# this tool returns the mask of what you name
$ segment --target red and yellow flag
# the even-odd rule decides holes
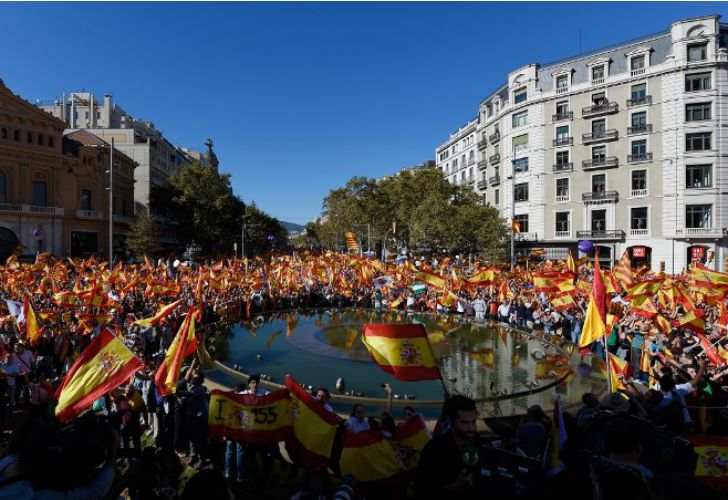
[[[698,457],[694,474],[697,479],[713,488],[717,491],[728,491],[728,468],[725,463],[728,463],[728,438],[715,436],[701,435],[691,435],[686,438],[691,442]]]
[[[26,295],[24,298],[24,312],[26,337],[30,343],[32,345],[37,343],[40,337],[40,330],[38,326],[37,319],[30,303],[29,297]]]
[[[346,246],[348,251],[358,251],[359,249],[355,233],[348,231],[346,233],[345,231],[345,236]]]
[[[290,442],[296,452],[298,458],[310,469],[316,471],[323,471],[327,470],[337,428],[337,420],[335,414],[329,412],[291,377],[287,376],[285,380],[285,385],[290,394],[292,408],[293,432],[293,438]]]
[[[259,396],[252,394],[237,394],[231,391],[212,390],[210,399],[208,421],[209,429],[208,433],[210,437],[225,438],[240,442],[262,444],[270,444],[289,439],[293,432],[293,424],[290,399],[287,390],[282,389],[263,396]]]
[[[620,377],[626,378],[630,378],[633,372],[631,364],[610,353],[607,353],[609,365],[610,385],[611,392],[617,392],[618,389],[625,389],[624,383],[620,379]]]
[[[158,368],[155,374],[155,382],[158,394],[161,397],[175,393],[179,379],[180,371],[184,358],[194,353],[197,347],[195,332],[195,308],[191,307],[188,313],[172,343],[168,349],[164,359]]]
[[[439,289],[446,289],[446,280],[442,277],[425,271],[421,271],[416,274],[415,279],[417,281],[423,281],[432,286]]]
[[[590,299],[586,313],[579,346],[584,347],[589,345],[603,336],[606,332],[606,293],[599,265],[598,251],[595,251],[594,277]]]
[[[375,362],[385,371],[393,375],[396,379],[406,381],[437,380],[441,378],[439,367],[426,334],[425,328],[420,324],[388,324],[370,323],[365,325],[362,340]]]
[[[182,302],[182,300],[178,300],[171,303],[160,307],[155,315],[151,317],[138,320],[134,322],[134,323],[146,328],[150,327],[157,324],[172,313]]]
[[[702,310],[696,309],[697,310],[691,311],[684,315],[673,321],[673,326],[686,328],[696,333],[701,334],[705,333],[705,322],[704,318],[705,314]]]
[[[373,431],[361,431],[357,433],[345,433],[343,439],[343,447],[340,462],[340,471],[342,476],[349,474],[364,482],[377,481],[394,478],[415,468],[424,447],[430,439],[430,435],[421,416],[413,416],[400,426],[390,438],[385,438],[381,432]]]
[[[58,401],[55,412],[58,419],[65,422],[79,415],[93,404],[95,400],[124,383],[130,378],[133,373],[142,368],[143,364],[109,329],[104,329],[81,354],[66,375],[62,383],[58,388],[54,396]]]

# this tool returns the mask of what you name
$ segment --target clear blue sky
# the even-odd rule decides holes
[[[197,3],[108,3],[0,4],[0,46],[4,47],[0,64],[0,76],[11,89],[29,101],[53,99],[67,91],[91,90],[98,94],[112,93],[116,102],[135,117],[153,121],[173,143],[203,150],[205,137],[213,137],[222,171],[232,172],[235,193],[281,219],[301,223],[320,215],[322,197],[355,175],[377,177],[434,157],[434,149],[476,113],[479,100],[505,81],[507,73],[530,62],[547,62],[579,53],[579,30],[583,52],[665,29],[676,19],[726,12],[726,3],[677,3]]]

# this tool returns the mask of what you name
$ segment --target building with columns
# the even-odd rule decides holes
[[[480,102],[474,127],[478,154],[475,188],[485,203],[496,207],[504,218],[518,221],[522,232],[517,235],[517,253],[523,254],[534,248],[545,248],[547,258],[565,258],[571,248],[576,256],[578,240],[590,240],[600,247],[600,260],[607,266],[627,251],[634,265],[664,266],[667,272],[679,272],[695,259],[723,271],[728,253],[728,207],[724,194],[728,179],[726,128],[728,120],[728,25],[721,24],[718,14],[675,22],[665,31],[545,65],[533,64],[512,71],[504,84]],[[470,123],[435,150],[438,166],[452,183],[463,178],[461,154],[453,155],[453,141],[463,141],[470,133]]]

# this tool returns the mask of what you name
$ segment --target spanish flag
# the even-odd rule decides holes
[[[348,251],[358,251],[358,246],[355,233],[348,231],[345,234],[346,246]]]
[[[424,271],[419,271],[415,277],[415,281],[423,281],[436,288],[441,289],[446,289],[446,281],[443,277]]]
[[[554,296],[550,303],[555,310],[559,311],[571,308],[576,307],[576,303],[568,292],[564,292]]]
[[[617,392],[618,389],[626,389],[623,383],[620,379],[620,377],[626,378],[630,378],[633,372],[632,367],[629,363],[610,353],[607,354],[609,364],[610,386],[611,392]]]
[[[160,307],[155,315],[151,317],[138,320],[134,322],[134,323],[146,328],[150,327],[157,324],[172,313],[182,302],[182,300],[178,300],[171,303]]]
[[[31,306],[29,298],[27,294],[24,298],[24,310],[23,312],[25,320],[26,330],[26,336],[31,345],[35,344],[38,342],[40,335],[40,331],[38,325],[36,316]]]
[[[168,349],[164,359],[158,368],[155,374],[155,382],[159,397],[167,396],[176,392],[180,371],[184,358],[192,354],[196,351],[197,345],[195,334],[195,321],[194,306],[188,312],[188,313],[172,343]]]
[[[142,362],[125,346],[123,342],[108,329],[104,329],[100,335],[93,340],[77,359],[58,388],[54,396],[58,401],[55,412],[58,419],[65,422],[79,415],[85,410],[90,407],[95,400],[124,383],[130,378],[133,373],[142,368]]]
[[[694,474],[697,479],[717,491],[724,491],[728,490],[728,476],[725,465],[728,461],[728,438],[705,435],[691,435],[686,438],[691,442],[698,457]]]
[[[218,390],[211,391],[208,416],[209,436],[215,438],[226,438],[240,442],[263,444],[270,444],[289,439],[292,433],[292,424],[291,405],[287,390],[281,389],[263,396],[251,394],[239,394]]]
[[[678,327],[683,327],[699,334],[703,334],[705,331],[705,322],[704,318],[705,314],[702,310],[696,309],[695,311],[691,311],[678,319],[673,321],[673,326]]]
[[[577,267],[573,258],[573,256],[570,248],[569,251],[567,260],[566,265],[567,270],[575,274],[577,273]]]
[[[323,472],[327,469],[337,429],[336,415],[328,411],[306,391],[290,376],[286,376],[285,385],[290,394],[292,408],[293,430],[293,438],[290,442],[294,449],[298,458],[311,470]]]
[[[599,265],[598,251],[595,251],[594,268],[594,277],[591,295],[586,314],[579,344],[580,348],[587,346],[601,338],[606,333],[606,293]]]
[[[375,431],[361,431],[357,433],[345,433],[343,439],[343,447],[340,462],[340,471],[342,475],[350,474],[362,482],[377,481],[396,478],[416,467],[422,450],[430,439],[430,435],[422,418],[416,415],[410,418],[395,431],[391,438],[385,438],[381,432]]]
[[[466,280],[470,285],[479,286],[484,286],[489,285],[495,282],[495,270],[491,269],[486,269],[474,274],[471,278]]]
[[[406,381],[435,380],[442,379],[437,362],[426,334],[425,328],[420,324],[390,324],[370,323],[364,325],[364,331],[362,341],[376,363],[385,371],[393,375],[396,379]]]

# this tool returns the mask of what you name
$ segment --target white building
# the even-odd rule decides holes
[[[728,206],[723,195],[728,181],[728,145],[724,131],[728,121],[728,25],[719,24],[720,15],[677,21],[668,30],[546,65],[532,64],[511,72],[505,84],[480,102],[478,118],[452,135],[436,152],[438,166],[452,183],[460,183],[471,174],[463,173],[462,158],[471,129],[477,134],[477,177],[474,187],[486,203],[498,208],[505,219],[515,218],[522,226],[517,251],[522,254],[532,247],[545,248],[549,258],[565,258],[570,248],[576,253],[578,240],[589,240],[600,246],[600,256],[606,265],[627,250],[635,265],[646,264],[657,270],[663,264],[667,272],[680,272],[694,258],[723,271],[728,253]]]

